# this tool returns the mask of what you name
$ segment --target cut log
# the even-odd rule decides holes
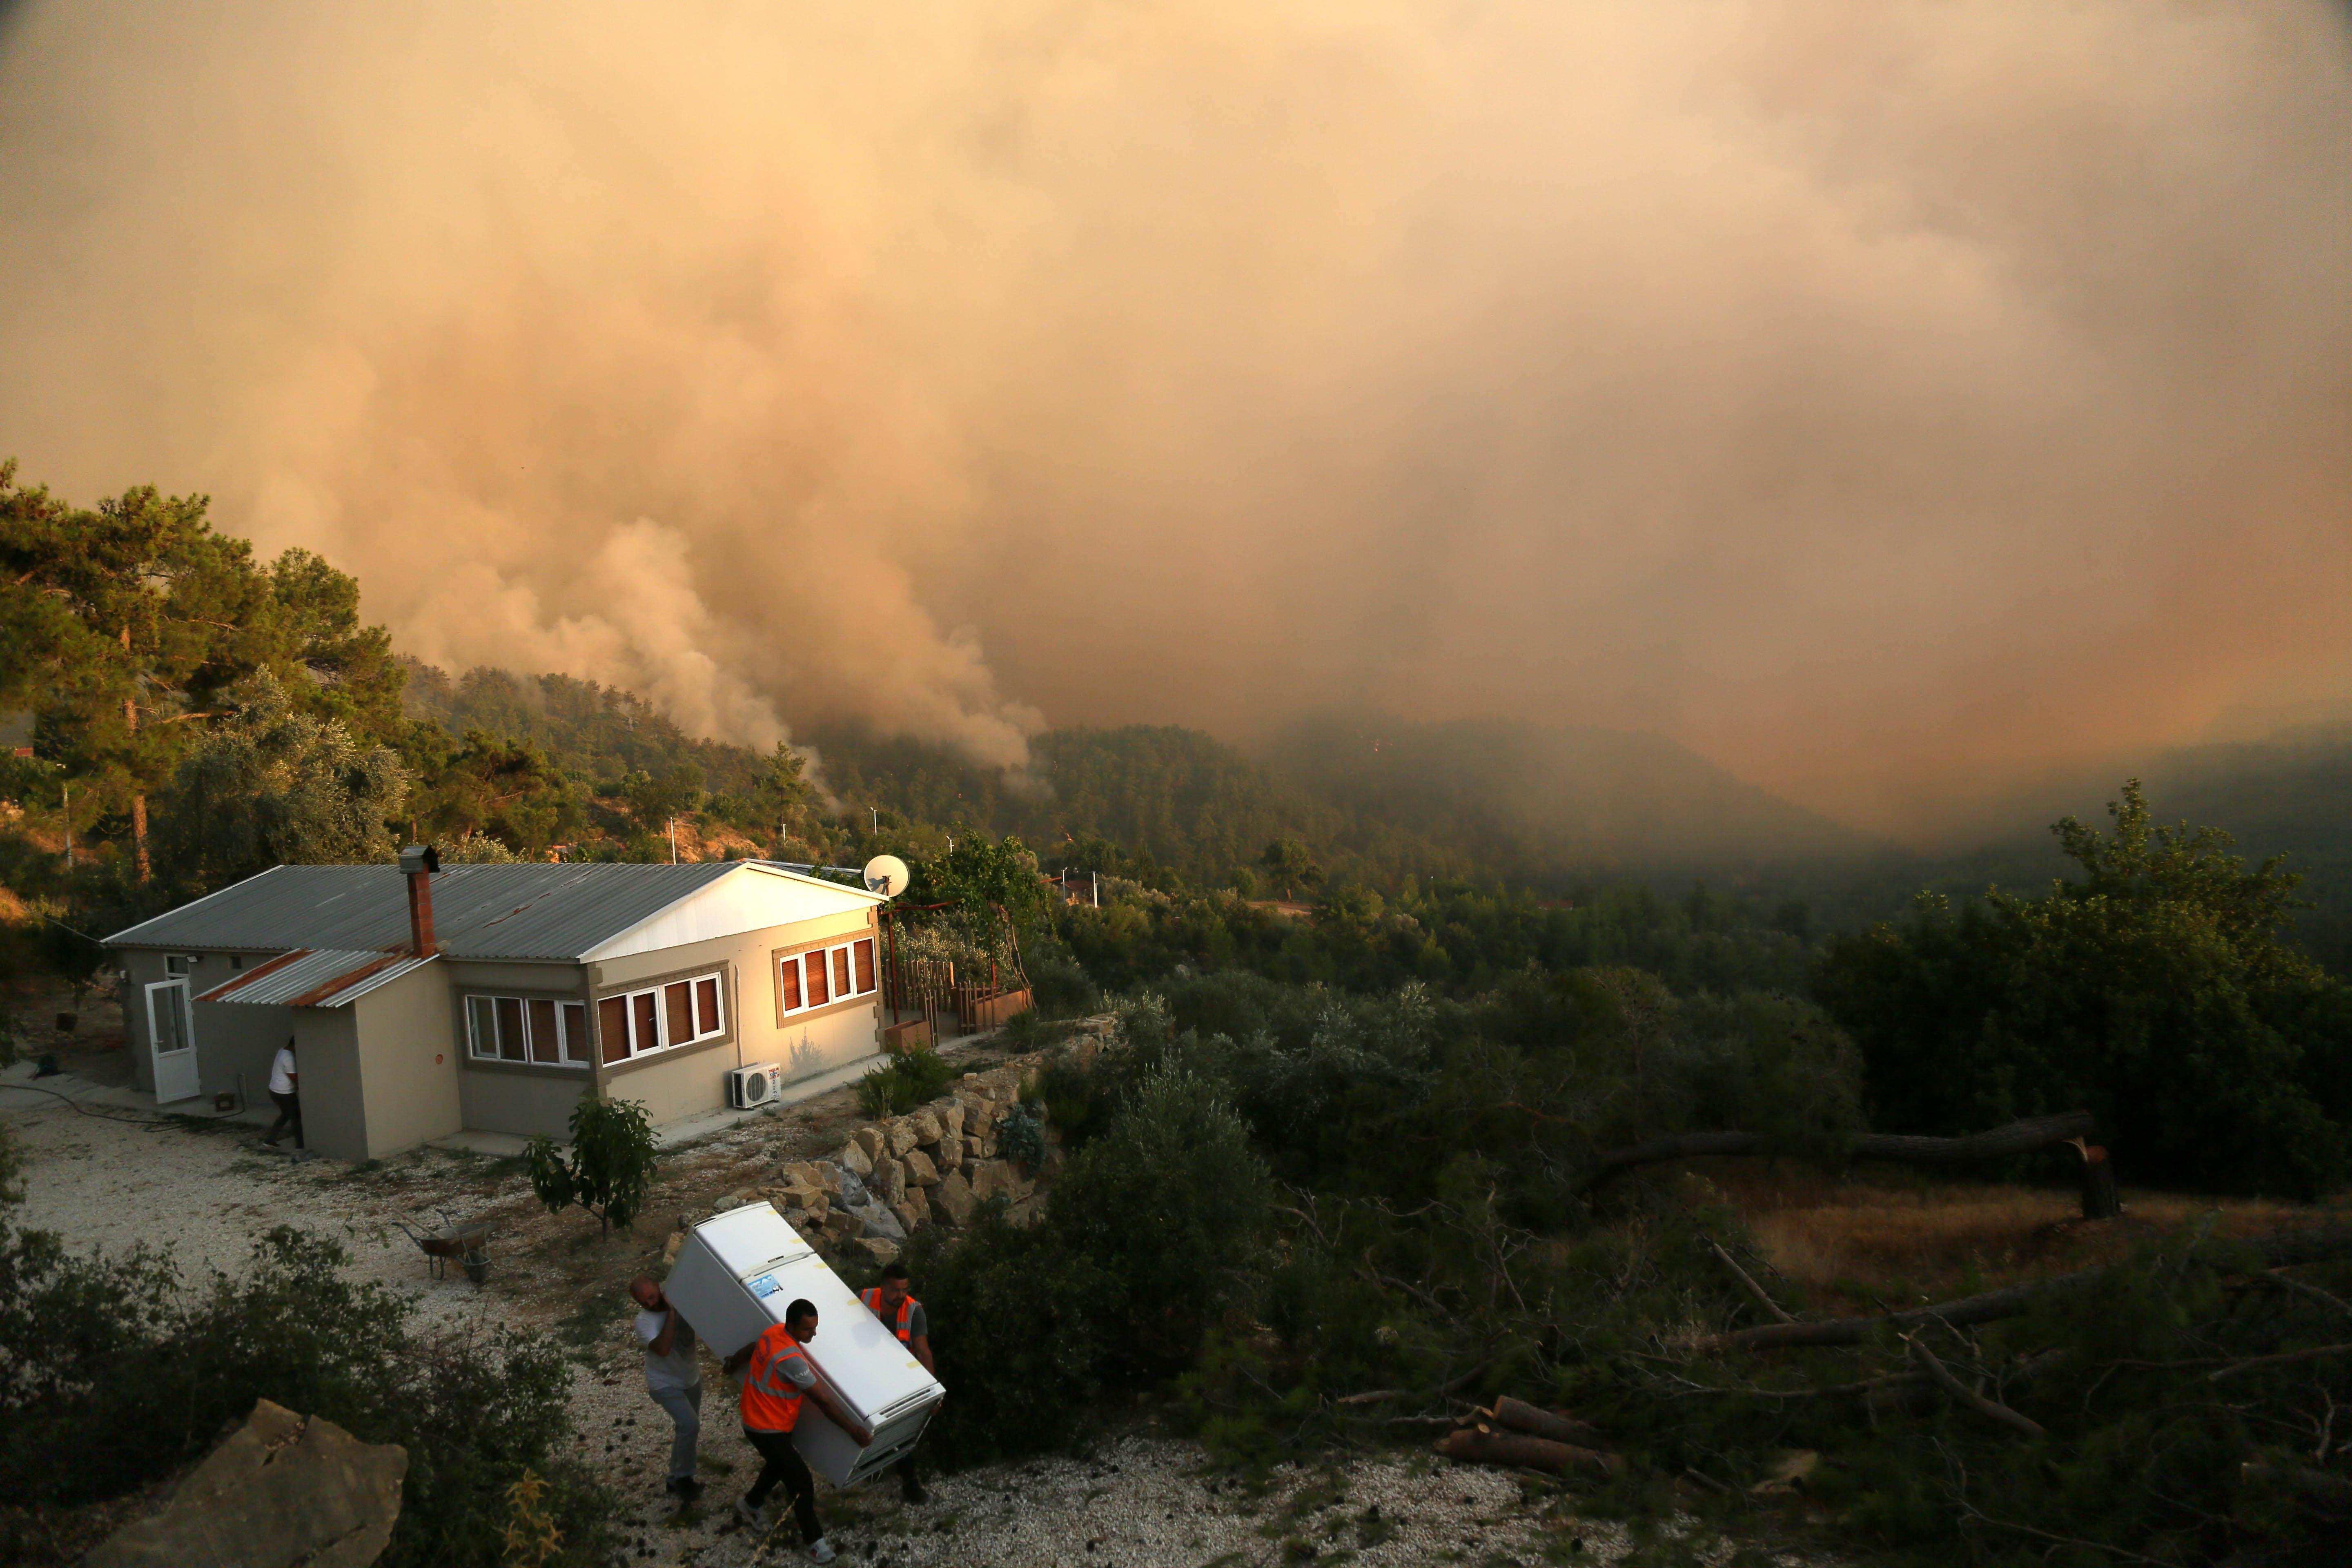
[[[1978,1134],[1958,1138],[1871,1133],[1856,1138],[1847,1152],[1847,1158],[1937,1166],[1976,1163],[2028,1152],[2090,1132],[2095,1122],[2090,1111],[2078,1111],[2021,1121]],[[1589,1191],[1622,1171],[1643,1164],[1706,1156],[1756,1155],[1772,1152],[1763,1133],[1722,1131],[1654,1139],[1601,1154],[1583,1184]]]
[[[1578,1418],[1538,1407],[1511,1396],[1498,1396],[1489,1417],[1499,1426],[1539,1437],[1589,1449],[1596,1448],[1606,1440],[1600,1429]]]
[[[1625,1466],[1622,1456],[1517,1433],[1482,1431],[1474,1428],[1451,1431],[1434,1444],[1437,1454],[1461,1461],[1536,1468],[1561,1474],[1582,1473],[1599,1476],[1622,1475]]]
[[[1890,1315],[1761,1326],[1692,1341],[1687,1348],[1701,1352],[1854,1345],[1862,1342],[1883,1324],[1903,1331],[1935,1322],[1965,1327],[2022,1314],[2049,1293],[2077,1289],[2103,1277],[2109,1269],[2103,1266]],[[2251,1238],[2244,1244],[2259,1253],[2266,1266],[2274,1268],[2352,1256],[2352,1224],[2290,1227]]]

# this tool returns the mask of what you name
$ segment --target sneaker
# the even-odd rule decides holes
[[[836,1552],[826,1539],[821,1537],[808,1547],[806,1554],[811,1562],[821,1564],[832,1563],[836,1558]]]
[[[739,1498],[733,1506],[733,1510],[737,1518],[748,1526],[755,1530],[764,1531],[771,1524],[770,1517],[764,1507],[751,1504],[747,1498]]]

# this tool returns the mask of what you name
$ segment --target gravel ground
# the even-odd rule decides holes
[[[648,1224],[636,1237],[597,1238],[579,1217],[541,1214],[509,1162],[427,1150],[358,1172],[326,1161],[299,1163],[254,1146],[257,1128],[84,1115],[51,1098],[0,1092],[0,1120],[19,1138],[31,1167],[22,1224],[58,1231],[76,1250],[169,1247],[188,1274],[240,1268],[258,1234],[281,1222],[336,1236],[352,1251],[353,1274],[411,1295],[426,1321],[452,1329],[488,1321],[558,1330],[574,1352],[573,1412],[583,1457],[624,1495],[631,1562],[712,1567],[800,1560],[789,1518],[763,1542],[738,1525],[729,1510],[758,1467],[733,1418],[733,1394],[714,1364],[705,1364],[704,1504],[680,1513],[660,1489],[670,1427],[646,1394],[618,1281],[656,1258],[667,1224]],[[1628,1547],[1622,1531],[1527,1500],[1515,1478],[1412,1456],[1370,1459],[1332,1468],[1286,1468],[1255,1492],[1207,1472],[1197,1445],[1145,1432],[1108,1441],[1089,1457],[991,1466],[933,1480],[927,1505],[903,1507],[889,1479],[844,1495],[820,1484],[820,1504],[834,1542],[853,1563],[988,1568],[1106,1564],[1273,1565],[1344,1552],[1360,1563],[1614,1562]],[[837,1147],[854,1108],[814,1101],[671,1153],[652,1213],[708,1212],[710,1200],[779,1160]],[[436,1210],[499,1221],[496,1272],[488,1287],[428,1277],[424,1258],[391,1221]]]

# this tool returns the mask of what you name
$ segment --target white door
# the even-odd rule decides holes
[[[194,1097],[200,1091],[188,982],[183,979],[147,985],[145,990],[156,1098],[159,1103],[169,1103]]]

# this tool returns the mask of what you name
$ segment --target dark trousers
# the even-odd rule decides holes
[[[305,1148],[299,1093],[280,1093],[270,1090],[270,1097],[277,1106],[278,1115],[264,1141],[274,1145],[290,1124],[297,1149]]]
[[[794,1512],[804,1544],[814,1544],[823,1533],[816,1511],[813,1476],[793,1445],[791,1433],[756,1430],[745,1427],[745,1436],[764,1462],[745,1500],[755,1508],[761,1506],[778,1480],[793,1494]]]

